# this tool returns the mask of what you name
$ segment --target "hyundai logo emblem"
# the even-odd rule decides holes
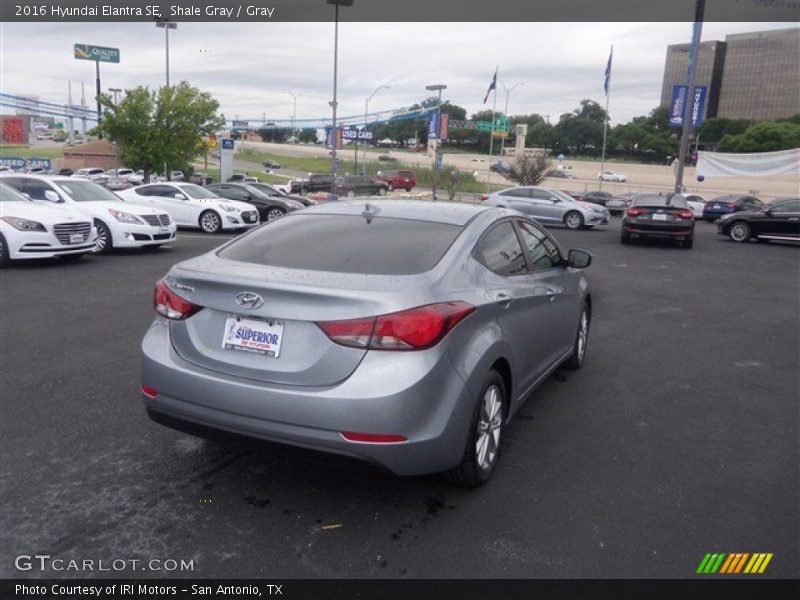
[[[255,309],[261,307],[264,302],[261,296],[252,292],[240,292],[235,299],[237,304],[246,309]]]

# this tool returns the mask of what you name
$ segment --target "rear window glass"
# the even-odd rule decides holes
[[[460,226],[448,224],[376,217],[369,221],[361,216],[339,215],[295,215],[274,221],[235,241],[217,254],[223,258],[249,263],[287,268],[329,272],[387,275],[411,275],[425,272],[433,268],[462,231]]]
[[[413,177],[413,172],[409,171],[399,171],[398,174],[403,177]]]
[[[637,196],[634,202],[634,206],[644,206],[651,207],[670,206],[678,208],[688,208],[685,198],[683,196],[675,195],[643,195]]]

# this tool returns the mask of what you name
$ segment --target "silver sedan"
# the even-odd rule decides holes
[[[512,208],[532,217],[543,224],[561,224],[570,229],[586,229],[599,225],[608,224],[610,217],[609,211],[601,206],[586,202],[579,202],[564,192],[551,188],[539,186],[520,186],[498,191],[483,197],[487,204],[499,207]]]
[[[561,365],[578,369],[584,362],[593,304],[583,272],[592,257],[579,249],[566,252],[538,224],[515,211],[467,204],[414,201],[340,201],[299,210],[239,237],[209,253],[176,265],[155,287],[156,316],[143,341],[143,399],[150,417],[162,424],[201,435],[224,432],[357,457],[404,475],[441,472],[458,485],[477,486],[488,480],[496,468],[504,429],[531,391]]]

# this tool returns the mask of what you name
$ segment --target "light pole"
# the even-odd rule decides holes
[[[351,6],[354,0],[326,0],[327,4],[333,4],[335,7],[335,28],[334,51],[333,99],[330,103],[332,110],[332,127],[331,131],[332,145],[332,179],[330,200],[334,201],[338,200],[336,189],[337,181],[337,144],[338,140],[337,129],[337,108],[338,104],[337,97],[338,73],[338,42],[339,6]]]
[[[160,19],[156,21],[156,27],[165,29],[165,37],[166,59],[166,86],[170,87],[169,70],[169,29],[177,29],[177,23],[171,22],[167,19]]]
[[[428,85],[424,88],[429,91],[438,91],[438,96],[436,117],[435,124],[435,144],[433,144],[434,154],[434,164],[432,184],[432,198],[435,202],[437,198],[437,184],[439,163],[438,158],[438,143],[441,130],[441,107],[442,91],[448,87],[444,84],[434,84],[432,85]]]
[[[516,83],[510,87],[507,87],[505,83],[501,80],[500,82],[506,93],[506,97],[504,115],[507,120],[509,117],[508,113],[509,101],[509,97],[511,92],[517,87],[521,85],[525,85],[524,81]],[[501,156],[500,160],[503,161],[504,151],[504,144],[506,137],[501,137]],[[509,126],[510,128],[510,121]]]
[[[113,95],[114,99],[114,103],[116,106],[117,102],[117,95],[122,92],[122,88],[109,88],[109,93],[110,91]]]
[[[388,85],[379,85],[365,101],[364,126],[364,133],[367,130],[368,110],[369,103],[374,96],[382,89],[389,89],[392,87]],[[366,175],[366,151],[367,141],[365,137],[364,142],[364,156],[362,160],[362,176]],[[354,172],[357,172],[358,166],[358,160],[357,156],[358,152],[358,140],[356,135],[356,141],[354,159]]]
[[[293,143],[297,143],[296,126],[296,116],[297,98],[302,95],[302,92],[293,92],[287,89],[283,90],[293,97],[292,130]]]

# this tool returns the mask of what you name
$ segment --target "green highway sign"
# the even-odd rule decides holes
[[[495,120],[494,131],[504,131],[508,130],[509,123],[507,118],[498,118]],[[480,131],[492,132],[492,121],[478,121],[475,128]]]
[[[104,47],[85,44],[80,44],[76,43],[74,46],[74,59],[90,60],[102,62],[120,63],[120,52],[118,48]]]

